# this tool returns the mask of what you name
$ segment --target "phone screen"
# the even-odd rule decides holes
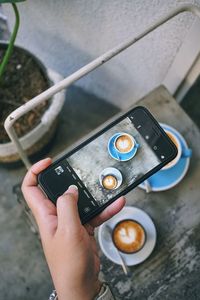
[[[157,167],[172,154],[172,149],[174,149],[155,123],[144,110],[140,109],[132,111],[110,126],[97,136],[87,141],[82,145],[61,159],[46,171],[43,178],[45,189],[52,200],[56,202],[57,197],[61,195],[69,185],[74,184],[78,186],[79,190],[79,213],[82,218],[89,214],[96,208],[101,207],[110,202],[134,184],[137,185],[138,180],[142,178],[150,171]]]
[[[135,181],[155,167],[160,164],[160,160],[152,150],[145,140],[134,127],[130,118],[126,116],[126,118],[81,149],[66,159],[69,164],[74,171],[84,184],[95,200],[98,205],[102,205],[124,190]]]

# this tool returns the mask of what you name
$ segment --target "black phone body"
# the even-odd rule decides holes
[[[57,198],[65,192],[69,185],[76,185],[79,190],[78,208],[80,217],[83,224],[87,222],[102,211],[106,207],[118,198],[131,190],[159,170],[176,157],[177,153],[177,148],[148,110],[141,105],[132,109],[112,122],[100,131],[79,145],[59,159],[38,175],[38,183],[51,201],[56,204]]]

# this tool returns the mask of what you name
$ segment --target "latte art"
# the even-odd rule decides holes
[[[138,251],[144,246],[145,240],[145,233],[144,228],[140,224],[133,220],[124,220],[120,222],[119,222],[114,229],[113,234],[113,241],[116,247],[121,251],[127,253],[133,253]]]
[[[122,228],[119,231],[118,235],[118,239],[121,240],[122,243],[127,244],[133,243],[136,239],[136,234],[137,234],[135,229],[131,228],[128,229]]]

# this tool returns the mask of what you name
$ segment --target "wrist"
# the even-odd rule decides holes
[[[59,288],[55,291],[57,291],[58,300],[66,300],[70,299],[83,300],[92,300],[96,299],[101,289],[103,284],[98,279],[93,286],[91,285],[86,288],[85,286],[78,288],[71,288],[73,287],[65,288],[66,289]]]
[[[115,299],[110,288],[108,284],[104,282],[103,284],[101,283],[100,282],[101,286],[100,290],[96,296],[97,297],[95,297],[91,299],[98,300],[113,300]],[[58,300],[58,296],[56,291],[54,290],[51,294],[49,298],[49,300]],[[77,300],[82,299],[80,300],[86,299],[90,299],[90,297],[87,297],[85,298],[86,295],[85,294],[83,299],[83,297],[79,298],[76,298]],[[72,295],[69,295],[62,299],[71,299]],[[71,298],[68,298],[69,297]]]

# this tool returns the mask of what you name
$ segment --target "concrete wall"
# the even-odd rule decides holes
[[[18,5],[21,13],[21,27],[17,40],[17,44],[22,45],[38,55],[45,64],[66,76],[92,60],[112,47],[123,41],[140,33],[161,16],[178,6],[185,3],[194,3],[200,5],[200,1],[156,0],[127,0],[123,1],[117,0],[74,0],[61,0],[57,1],[49,0],[30,0]],[[194,17],[187,12],[175,18],[147,37],[112,60],[77,83],[81,87],[123,108],[128,106],[162,82],[186,34],[194,21]],[[12,24],[13,14],[9,5],[5,5],[4,10]]]

